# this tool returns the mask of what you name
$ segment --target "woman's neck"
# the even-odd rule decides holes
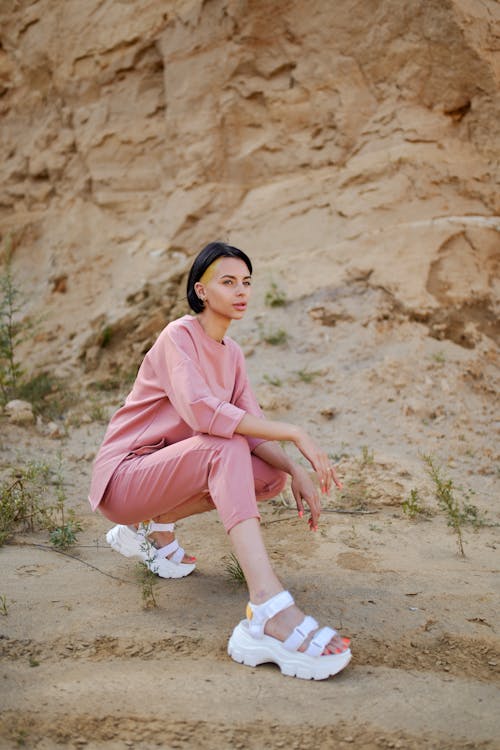
[[[221,343],[227,331],[230,322],[227,318],[215,315],[209,310],[206,309],[198,315],[198,319],[206,334],[215,340]]]

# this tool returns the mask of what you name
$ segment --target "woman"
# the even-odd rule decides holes
[[[108,544],[126,556],[140,556],[161,578],[183,577],[193,571],[195,559],[185,554],[174,538],[174,524],[177,520],[216,508],[233,545],[250,591],[246,617],[234,628],[227,651],[238,662],[253,666],[268,661],[276,662],[284,674],[321,680],[343,669],[352,657],[347,641],[330,628],[318,629],[318,623],[300,611],[273,571],[261,535],[257,501],[271,498],[282,490],[289,475],[300,518],[304,512],[304,501],[310,508],[309,528],[316,531],[320,513],[319,493],[307,472],[287,457],[277,441],[292,441],[315,469],[322,492],[328,492],[332,484],[341,485],[327,457],[305,431],[294,425],[265,419],[248,384],[243,355],[238,345],[225,334],[231,321],[243,318],[251,293],[252,263],[242,250],[217,241],[206,246],[195,259],[188,277],[187,298],[196,316],[187,315],[168,324],[145,357],[126,403],[112,418],[95,461],[89,500],[116,526],[107,533]]]

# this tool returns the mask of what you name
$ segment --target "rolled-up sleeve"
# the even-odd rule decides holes
[[[187,335],[166,335],[163,350],[164,357],[162,365],[165,369],[164,381],[166,394],[179,415],[194,431],[226,438],[232,437],[239,423],[245,414],[245,410],[234,404],[217,398],[212,392],[197,360],[192,342]]]

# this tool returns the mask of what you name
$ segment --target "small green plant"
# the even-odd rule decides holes
[[[28,733],[26,730],[22,729],[18,730],[17,734],[16,743],[18,747],[23,747],[26,745],[26,741],[28,737]]]
[[[314,379],[322,374],[321,371],[316,371],[308,370],[307,367],[295,372],[299,380],[303,382],[308,383],[312,382]]]
[[[364,467],[370,465],[374,463],[374,452],[369,450],[368,446],[365,445],[361,447],[362,454],[361,459],[361,466]]]
[[[124,388],[128,388],[134,382],[137,375],[138,369],[137,365],[133,365],[125,369],[120,370],[120,387]]]
[[[446,363],[446,358],[444,352],[443,354],[442,350],[431,355],[433,360],[437,363],[442,364]]]
[[[285,306],[287,302],[285,293],[279,288],[275,282],[271,282],[270,289],[266,292],[265,299],[265,304],[270,307],[276,307]]]
[[[55,379],[46,372],[42,372],[37,374],[27,381],[19,384],[17,390],[16,395],[25,400],[33,404],[35,411],[42,412],[42,407],[47,397],[55,391],[57,387]]]
[[[45,371],[33,375],[31,378],[19,383],[16,396],[32,404],[35,414],[39,414],[51,420],[55,420],[62,416],[67,409],[77,401],[78,397],[76,392],[71,390],[63,380]]]
[[[266,382],[276,387],[280,387],[283,385],[283,381],[280,378],[264,374],[263,379]]]
[[[140,547],[146,555],[146,560],[137,563],[137,573],[141,588],[142,600],[144,609],[154,609],[158,607],[158,603],[155,594],[155,589],[158,583],[158,577],[155,571],[155,546],[145,537]]]
[[[9,239],[6,250],[6,260],[0,278],[0,397],[3,405],[16,396],[19,383],[23,374],[22,369],[16,357],[16,350],[25,337],[26,329],[30,326],[21,323],[16,320],[23,307],[23,303],[20,299],[20,291],[15,284],[12,271],[11,259],[12,251]]]
[[[110,343],[113,335],[113,331],[111,325],[106,325],[102,330],[99,339],[99,346],[102,348],[106,348]]]
[[[44,500],[50,477],[50,469],[48,464],[40,462],[30,462],[24,467],[13,470],[11,477],[0,484],[0,546],[4,544],[17,530],[32,531],[38,526],[46,526],[50,515]]]
[[[13,398],[19,398],[30,402],[33,406],[35,413],[42,414],[52,419],[60,415],[61,411],[56,405],[55,392],[61,390],[59,380],[45,372],[36,374],[27,380],[23,380],[25,373],[17,359],[17,352],[20,345],[34,329],[31,319],[20,317],[25,302],[15,282],[12,270],[11,258],[12,253],[9,241],[5,253],[6,258],[0,277],[0,405],[4,405]]]
[[[444,512],[447,518],[447,523],[454,531],[456,535],[459,554],[464,557],[465,555],[463,543],[462,529],[463,519],[463,510],[454,494],[455,488],[452,479],[444,477],[441,469],[436,463],[431,455],[423,455],[423,459],[427,466],[427,472],[434,485],[434,492],[438,505]]]
[[[349,445],[343,441],[342,441],[340,446],[340,450],[336,452],[331,451],[327,453],[329,458],[333,463],[338,463],[341,459],[350,457],[348,453],[344,450]]]
[[[106,411],[103,405],[95,398],[91,398],[91,406],[89,415],[93,422],[107,422],[107,416]]]
[[[29,666],[32,667],[37,667],[41,664],[40,663],[34,656],[30,655],[29,660]]]
[[[0,614],[4,616],[8,616],[8,608],[6,595],[1,594],[3,595],[0,595]]]
[[[57,527],[50,532],[49,538],[52,545],[57,548],[63,550],[67,549],[76,543],[77,539],[77,533],[82,530],[79,522],[70,520],[63,525]]]
[[[345,544],[350,547],[355,549],[360,547],[360,542],[358,534],[354,523],[352,523],[349,531],[345,537]]]
[[[57,548],[62,550],[67,549],[77,542],[77,534],[81,529],[81,525],[75,518],[74,511],[66,509],[67,496],[64,482],[62,458],[59,454],[55,480],[56,496],[56,504],[50,508],[51,518],[49,529],[50,533],[49,537],[52,544]]]
[[[149,568],[145,562],[141,561],[137,563],[137,574],[141,587],[141,591],[143,606],[144,609],[154,609],[158,607],[158,603],[155,594],[155,589],[158,582],[158,579],[155,573]]]
[[[73,510],[66,510],[66,493],[62,473],[61,460],[55,474],[55,482],[53,478],[54,472],[46,462],[30,461],[23,467],[17,467],[13,470],[10,478],[0,483],[0,546],[4,544],[18,531],[33,531],[37,528],[48,529],[52,543],[59,548],[64,549],[75,543],[77,532],[81,530],[81,526],[75,519]],[[52,496],[52,486],[55,486],[55,502]]]
[[[243,571],[239,562],[236,556],[231,552],[226,561],[224,567],[227,574],[229,578],[235,582],[240,583],[245,583],[246,581]]]
[[[477,506],[469,502],[464,502],[460,513],[462,522],[472,525],[476,529],[485,526],[491,525],[487,518],[487,514],[481,512]],[[473,493],[470,490],[468,496]]]
[[[288,339],[288,334],[286,330],[280,328],[273,330],[269,331],[263,335],[263,340],[267,343],[271,345],[281,345],[286,343]]]
[[[410,490],[410,494],[408,498],[402,502],[402,506],[403,512],[407,515],[412,519],[414,519],[419,516],[427,513],[419,494],[418,489],[414,488]]]
[[[98,380],[94,381],[90,384],[90,388],[94,389],[95,391],[102,392],[110,392],[118,390],[120,386],[120,381],[119,377],[115,376],[111,376]]]

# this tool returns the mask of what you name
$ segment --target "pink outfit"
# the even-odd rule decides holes
[[[280,493],[287,476],[250,453],[263,440],[235,435],[235,430],[246,412],[262,418],[262,413],[248,382],[243,355],[238,345],[227,336],[221,344],[207,335],[196,317],[187,315],[166,326],[144,359],[131,392],[122,407],[112,417],[94,464],[89,500],[93,511],[98,507],[112,522],[130,524],[156,517],[190,500],[204,496],[217,507],[226,531],[249,517],[259,517],[256,500],[266,499]]]

